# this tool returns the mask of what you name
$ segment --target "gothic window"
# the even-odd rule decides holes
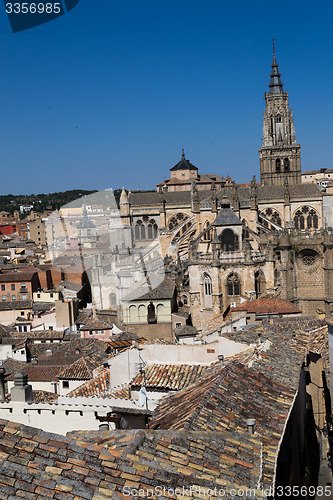
[[[281,161],[278,157],[278,160],[277,158],[275,164],[276,168],[276,172],[279,172],[277,173],[281,172]]]
[[[137,221],[135,227],[135,239],[138,240],[144,240],[146,239],[151,240],[156,238],[158,233],[158,227],[155,220],[153,219],[149,219],[149,217],[145,216],[142,219]]]
[[[240,294],[240,282],[238,276],[234,273],[233,273],[229,275],[227,279],[227,286],[228,296],[239,296]]]
[[[298,255],[298,261],[300,265],[304,268],[308,268],[314,265],[316,262],[319,256],[318,256],[317,252],[314,251],[310,249],[306,249],[301,251]]]
[[[209,275],[205,274],[204,279],[204,287],[205,295],[212,295],[212,281]]]
[[[148,240],[151,240],[156,238],[157,237],[158,227],[154,219],[152,219],[149,221],[148,228]]]
[[[189,222],[185,224],[184,225],[181,230],[181,233],[184,234],[187,230],[188,229],[190,228],[192,224]]]
[[[285,158],[284,161],[284,170],[285,172],[289,172],[290,168],[290,163],[288,158]]]
[[[210,276],[206,273],[202,276],[203,297],[204,307],[207,308],[211,308],[212,306],[212,280]]]
[[[307,206],[303,206],[303,207],[296,211],[294,218],[295,228],[298,229],[318,229],[318,216],[315,210]]]
[[[277,123],[281,123],[281,116],[278,114],[276,117],[276,121]]]
[[[255,272],[255,286],[256,298],[259,298],[261,294],[265,291],[266,287],[266,281],[264,275],[261,270],[259,270]]]
[[[145,238],[145,227],[142,221],[140,220],[139,219],[136,223],[135,228],[135,239],[138,240],[144,240]]]
[[[207,230],[209,226],[209,222],[207,221],[206,220],[204,227],[204,232],[205,230],[203,237],[204,240],[206,241],[210,241],[211,239],[211,231],[209,230]]]
[[[188,216],[182,213],[178,213],[175,215],[169,220],[168,227],[169,230],[172,230],[182,223]]]
[[[222,250],[226,252],[227,251],[233,251],[238,250],[239,246],[238,240],[238,236],[230,229],[225,229],[222,233],[220,237],[221,241]]]
[[[281,216],[278,211],[273,208],[267,208],[259,214],[259,222],[268,228],[270,226],[269,225],[266,219],[268,219],[273,222],[278,226],[282,226],[282,221]]]
[[[280,271],[277,269],[275,269],[274,272],[274,287],[278,287],[280,284]]]

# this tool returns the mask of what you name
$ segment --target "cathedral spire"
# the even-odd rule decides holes
[[[274,38],[273,40],[273,59],[270,85],[269,86],[269,91],[265,93],[266,108],[264,112],[263,121],[263,144],[259,151],[260,159],[260,163],[261,183],[265,185],[276,185],[283,186],[286,177],[290,186],[301,183],[301,168],[300,145],[296,142],[293,116],[292,111],[289,106],[289,101],[288,92],[283,89],[275,53]]]
[[[270,88],[269,94],[279,94],[283,92],[283,85],[281,81],[281,74],[279,73],[277,61],[276,61],[274,37],[273,40],[273,54],[272,71],[270,75],[271,78],[269,86]]]

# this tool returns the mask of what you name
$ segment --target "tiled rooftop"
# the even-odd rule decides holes
[[[110,398],[131,399],[130,386],[124,386],[114,387],[110,389],[110,373],[109,369],[102,369],[98,375],[67,394],[67,397],[92,397],[96,396],[104,398]]]
[[[301,313],[301,310],[292,303],[282,299],[278,298],[262,298],[258,299],[249,300],[234,308],[231,310],[236,312],[247,311],[248,313],[265,314],[288,314]]]
[[[53,365],[43,366],[32,363],[25,363],[13,360],[9,358],[2,363],[5,368],[8,375],[5,380],[13,381],[15,373],[19,372],[23,372],[27,374],[29,382],[52,382],[57,380],[57,376],[59,372],[59,366],[51,366]]]
[[[77,335],[74,335],[74,339],[70,333],[71,340],[62,342],[37,344],[30,342],[28,345],[32,358],[37,356],[38,360],[38,364],[52,364],[60,366],[67,366],[84,356],[89,357],[99,363],[103,363],[109,357],[106,351],[109,350],[109,346],[103,341],[96,339],[87,339],[77,338]],[[52,350],[51,354],[46,352]]]
[[[82,331],[86,331],[90,330],[94,331],[103,330],[112,330],[112,325],[104,321],[102,321],[96,318],[90,317],[92,318],[87,318],[84,322],[83,326],[79,329]]]
[[[242,433],[206,433],[147,431],[119,431],[98,433],[86,432],[72,433],[66,437],[44,432],[31,427],[0,420],[0,482],[1,492],[4,498],[23,498],[39,499],[52,498],[60,500],[82,499],[124,498],[122,491],[125,486],[145,489],[163,486],[174,488],[189,487],[194,484],[204,489],[233,487],[238,488],[246,486],[252,488],[267,486],[261,479],[261,447],[258,437]],[[170,494],[169,498],[181,498]],[[223,498],[230,499],[230,495],[226,494]],[[204,498],[200,495],[196,498]]]
[[[31,280],[33,276],[38,271],[34,268],[31,269],[33,270],[29,271],[7,272],[0,272],[0,282],[4,283],[7,282],[26,282]]]
[[[24,300],[26,301],[1,301],[0,304],[0,311],[7,310],[19,311],[20,310],[32,310],[32,301],[28,300]]]
[[[131,387],[144,385],[148,388],[153,388],[175,390],[180,390],[196,381],[200,377],[204,374],[208,367],[201,365],[169,364],[154,364],[149,366],[145,370],[145,374],[139,374],[131,381]]]
[[[58,376],[59,379],[78,380],[90,380],[93,376],[93,370],[97,367],[99,363],[94,362],[91,358],[86,357],[82,357],[69,366],[59,371]]]

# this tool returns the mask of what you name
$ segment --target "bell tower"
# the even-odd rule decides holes
[[[293,118],[292,111],[289,107],[288,93],[284,90],[276,59],[274,41],[273,39],[273,55],[272,70],[270,77],[269,91],[265,93],[266,109],[264,112],[263,125],[263,145],[259,150],[261,183],[266,186],[284,186],[286,178],[290,186],[301,182],[301,168],[300,145],[296,143],[294,123]]]

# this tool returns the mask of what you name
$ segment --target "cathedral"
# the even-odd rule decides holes
[[[282,83],[273,44],[273,58],[263,117],[263,142],[259,150],[260,172],[260,184],[254,177],[248,185],[238,185],[230,179],[213,174],[199,175],[198,170],[186,157],[184,151],[179,162],[170,169],[170,178],[158,185],[155,192],[127,192],[123,189],[120,200],[120,215],[124,227],[131,228],[134,246],[138,247],[158,238],[162,256],[175,264],[182,279],[178,281],[178,292],[189,307],[193,324],[200,332],[215,315],[227,315],[228,311],[245,299],[273,296],[291,301],[301,309],[304,315],[314,315],[319,310],[332,313],[333,293],[333,262],[332,203],[333,187],[328,183],[325,189],[315,183],[302,183],[300,145],[296,141],[294,121],[288,95]]]
[[[178,162],[170,168],[170,177],[157,185],[156,191],[122,191],[118,208],[111,190],[92,194],[82,210],[80,199],[75,207],[65,208],[49,219],[48,240],[50,254],[54,259],[65,253],[80,261],[83,269],[89,270],[95,310],[110,315],[118,326],[149,335],[172,338],[172,330],[177,324],[193,326],[200,332],[217,316],[228,317],[229,312],[247,299],[277,297],[293,302],[306,315],[314,315],[319,311],[333,313],[333,183],[328,172],[324,183],[321,171],[301,172],[301,146],[296,141],[293,113],[289,106],[289,96],[282,82],[273,45],[273,57],[263,119],[263,142],[259,150],[260,184],[254,176],[248,184],[236,184],[231,178],[212,173],[203,175],[183,151]],[[82,220],[78,224],[78,212]]]

